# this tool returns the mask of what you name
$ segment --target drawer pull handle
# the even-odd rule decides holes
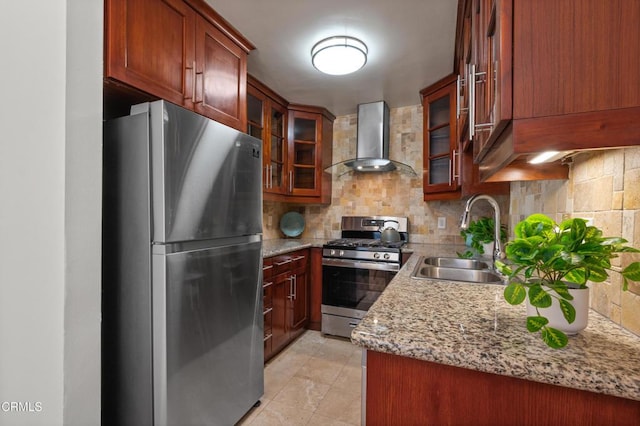
[[[265,265],[267,266],[263,266],[263,271],[265,271],[273,268],[273,265]]]
[[[281,266],[292,262],[292,259],[287,259],[286,261],[280,262],[275,262],[273,263],[277,266]]]
[[[269,313],[273,310],[273,308],[270,308],[266,309],[263,313],[263,315],[265,315]]]
[[[265,289],[271,286],[272,284],[273,286],[273,282],[268,282],[263,284],[263,289]]]
[[[305,258],[305,256],[303,255],[299,256],[298,256],[292,259],[292,261],[297,261]]]
[[[268,334],[268,335],[264,337],[263,341],[265,342],[271,338],[272,338],[272,334]]]

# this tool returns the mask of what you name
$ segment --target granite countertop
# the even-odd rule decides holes
[[[321,247],[327,240],[323,239],[303,238],[291,238],[287,239],[281,239],[263,240],[263,258],[265,258],[290,252],[301,249],[313,247]]]
[[[503,285],[466,283],[415,279],[410,276],[420,256],[455,256],[455,248],[445,246],[412,244],[410,248],[415,252],[352,333],[351,342],[371,350],[415,358],[427,361],[611,395],[640,401],[640,338],[594,311],[590,312],[588,327],[579,334],[569,338],[568,346],[559,350],[548,348],[537,334],[526,331],[526,309],[524,305],[512,306],[503,299]]]

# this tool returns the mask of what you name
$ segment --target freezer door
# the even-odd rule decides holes
[[[154,425],[233,425],[262,397],[264,391],[263,370],[263,325],[261,273],[262,269],[261,242],[258,236],[253,242],[163,255],[154,255],[153,315],[154,357]]]
[[[157,101],[149,104],[150,109],[153,230],[153,242],[160,243],[210,239],[262,233],[262,204],[261,141],[224,125],[165,101]]]

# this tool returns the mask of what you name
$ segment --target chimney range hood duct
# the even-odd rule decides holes
[[[389,159],[390,120],[389,107],[383,100],[378,102],[358,104],[356,158],[347,160],[330,166],[327,171],[335,172],[340,176],[349,172],[388,172],[396,170],[412,175],[417,176],[414,170],[408,165]]]

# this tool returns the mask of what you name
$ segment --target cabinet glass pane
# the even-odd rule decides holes
[[[429,155],[432,156],[441,155],[450,152],[450,129],[448,125],[446,126],[431,132],[429,132]]]
[[[294,167],[294,180],[293,184],[294,188],[303,189],[315,189],[315,169],[311,168],[302,168]]]
[[[316,135],[316,121],[314,120],[300,118],[296,118],[294,126],[294,139],[298,140],[307,141],[315,141]]]
[[[450,104],[448,95],[429,104],[429,129],[449,122]]]
[[[449,182],[449,157],[441,157],[443,158],[434,159],[429,161],[429,184],[440,184]]]
[[[274,162],[272,162],[271,165],[271,180],[273,183],[273,188],[277,188],[282,186],[283,166],[282,164]]]
[[[262,128],[251,124],[250,122],[248,125],[248,134],[255,137],[259,139],[262,139]]]
[[[263,128],[263,117],[262,112],[263,104],[261,100],[249,94],[247,96],[247,117],[249,121]]]
[[[283,137],[284,133],[284,114],[276,109],[271,109],[271,131],[272,135]]]
[[[283,139],[279,137],[275,136],[271,136],[271,159],[278,162],[284,162],[283,155]]]
[[[301,165],[307,165],[311,166],[315,165],[315,144],[311,144],[299,143],[295,142],[294,145],[294,164]]]

